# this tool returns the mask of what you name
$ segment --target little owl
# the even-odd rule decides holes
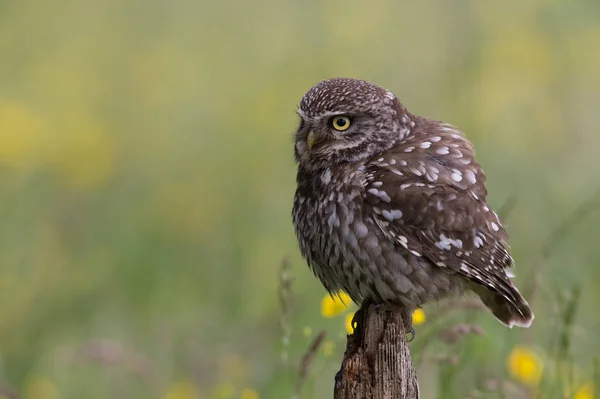
[[[326,289],[333,294],[343,289],[356,303],[396,304],[410,311],[430,301],[458,295],[467,290],[473,290],[499,321],[508,326],[529,327],[534,317],[528,304],[511,280],[513,260],[508,251],[508,236],[498,216],[486,201],[485,174],[475,159],[473,146],[463,134],[452,125],[411,114],[391,92],[365,81],[341,78],[319,82],[305,94],[299,105],[300,124],[295,137],[295,157],[298,164],[297,185],[293,207],[293,220],[301,252]]]

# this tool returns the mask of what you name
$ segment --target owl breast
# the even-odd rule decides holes
[[[442,298],[457,287],[454,277],[438,268],[432,267],[431,263],[412,254],[386,237],[370,214],[370,209],[364,202],[365,169],[363,165],[343,165],[336,170],[328,169],[317,172],[308,172],[300,168],[298,172],[298,187],[294,199],[293,218],[300,249],[310,267],[328,291],[333,293],[343,289],[357,304],[368,298],[376,302],[398,302],[409,307],[418,306],[433,298]]]

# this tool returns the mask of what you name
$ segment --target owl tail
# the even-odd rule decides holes
[[[493,291],[485,287],[481,286],[473,287],[475,292],[477,293],[483,302],[491,311],[498,320],[510,328],[514,325],[526,328],[530,326],[534,318],[534,315],[528,303],[516,288],[512,285],[505,288],[504,292]]]

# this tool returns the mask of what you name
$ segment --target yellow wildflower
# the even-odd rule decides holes
[[[221,384],[220,384],[214,388],[210,396],[211,398],[220,399],[229,399],[234,397],[236,390],[234,386],[231,382],[226,382]]]
[[[34,377],[27,381],[24,389],[24,393],[23,397],[26,399],[58,399],[60,396],[57,388],[53,381],[46,377]]]
[[[164,399],[195,399],[199,398],[199,393],[195,384],[191,381],[180,381],[175,383],[169,388],[164,397]]]
[[[242,390],[240,397],[240,399],[259,399],[259,396],[258,392],[248,388],[246,388]]]
[[[354,332],[354,327],[352,323],[355,313],[353,312],[348,314],[347,313],[345,320],[345,324],[346,330],[348,334],[353,334]]]
[[[594,387],[592,383],[588,383],[584,385],[574,394],[573,399],[595,399],[594,391]]]
[[[323,317],[330,318],[336,316],[345,311],[352,302],[351,298],[344,291],[340,291],[335,295],[331,295],[327,294],[321,301],[321,313]]]
[[[426,321],[426,317],[425,313],[422,309],[418,308],[413,312],[412,317],[412,321],[413,325],[418,325],[422,324]]]
[[[333,351],[335,346],[334,342],[330,340],[326,340],[323,344],[323,352],[325,357],[328,358],[333,354]]]
[[[508,368],[510,373],[513,378],[525,384],[534,386],[540,383],[543,371],[543,366],[541,358],[535,351],[523,346],[516,346],[510,354],[508,361]]]
[[[23,169],[30,168],[40,162],[41,123],[36,116],[20,105],[0,101],[0,141],[2,144],[0,147],[0,163],[12,167]]]

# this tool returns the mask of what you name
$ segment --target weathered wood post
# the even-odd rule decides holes
[[[371,304],[364,304],[357,314],[358,327],[354,334],[348,336],[346,350],[341,367],[335,378],[334,399],[416,399],[420,397],[416,373],[412,363],[406,331],[410,329],[412,322],[410,314],[400,307],[394,309],[384,306],[377,307]]]

